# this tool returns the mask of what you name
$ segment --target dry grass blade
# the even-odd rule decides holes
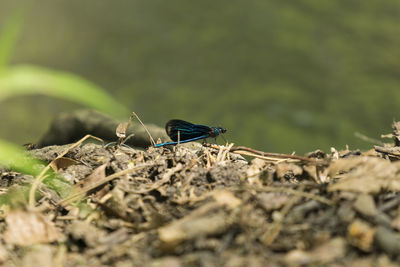
[[[231,148],[232,148],[234,144],[232,143],[227,146],[220,146],[220,148],[217,157],[216,161],[219,162],[224,161],[229,159],[229,152]]]
[[[142,126],[143,126],[149,137],[153,146],[156,144],[153,138],[148,130],[142,122],[139,117],[135,112],[132,112],[132,115],[136,117]]]
[[[383,146],[384,144],[385,143],[381,141],[367,136],[358,132],[356,132],[354,133],[355,137],[356,137],[366,142],[374,144],[378,144]]]
[[[299,160],[295,159],[285,159],[270,157],[260,155],[252,153],[253,152],[243,151],[235,151],[231,153],[233,153],[242,155],[247,156],[253,157],[261,159],[274,163],[280,163],[285,161],[290,162],[299,162]]]
[[[213,166],[215,164],[216,160],[214,156],[212,155],[210,151],[206,150],[205,149],[206,160],[207,164],[206,162],[206,169],[210,169],[212,165]]]

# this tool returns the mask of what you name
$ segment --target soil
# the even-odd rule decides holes
[[[125,146],[104,146],[100,144],[88,143],[69,149],[70,145],[45,147],[29,151],[32,155],[51,165],[53,170],[71,185],[71,191],[63,193],[43,184],[38,187],[33,206],[24,201],[25,197],[2,207],[0,262],[5,266],[169,266],[399,266],[400,260],[400,153],[397,123],[393,125],[395,144],[374,147],[365,152],[333,149],[330,153],[315,151],[305,156],[306,160],[291,158],[277,158],[255,155],[243,157],[228,147],[205,147],[196,142],[170,147],[136,149]],[[3,169],[1,173],[1,189],[3,193],[22,192],[24,187],[34,181],[34,177]],[[58,158],[66,149],[68,154]]]

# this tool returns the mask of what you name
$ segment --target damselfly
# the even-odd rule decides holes
[[[226,129],[222,127],[211,127],[204,125],[194,124],[181,120],[174,119],[167,122],[165,128],[168,135],[174,142],[168,142],[154,145],[154,147],[159,147],[167,145],[175,145],[179,143],[185,143],[208,138],[215,138],[219,135],[226,132]]]

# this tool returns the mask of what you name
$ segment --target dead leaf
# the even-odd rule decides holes
[[[107,166],[107,163],[106,163],[102,165],[93,170],[93,172],[85,178],[81,180],[73,186],[73,188],[71,194],[73,196],[84,196],[87,192],[92,190],[94,185],[105,179],[106,179],[106,174],[105,170]],[[72,199],[75,201],[78,197]]]
[[[396,192],[400,191],[400,162],[391,162],[387,160],[379,158],[365,157],[356,157],[340,159],[332,163],[329,169],[329,173],[331,177],[337,177],[341,179],[337,182],[329,186],[328,191],[337,191],[335,190],[358,192],[367,194],[370,193],[376,194],[383,190],[387,190]]]
[[[102,165],[93,170],[93,171],[90,175],[83,179],[81,181],[74,185],[73,193],[79,192],[80,191],[84,191],[88,188],[89,188],[95,183],[99,181],[100,181],[106,177],[106,173],[105,170],[107,166],[107,163],[106,163]]]
[[[61,237],[61,234],[51,221],[47,217],[42,214],[38,212],[32,211],[27,211],[17,210],[9,213],[7,217],[6,216],[7,229],[4,234],[4,238],[7,243],[19,245],[24,246],[31,245],[39,243],[47,243],[55,241]]]

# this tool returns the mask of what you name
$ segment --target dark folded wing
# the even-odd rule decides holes
[[[207,126],[203,125],[192,124],[192,123],[181,120],[175,120],[175,119],[167,122],[166,127],[166,131],[169,137],[174,141],[178,141],[178,131],[179,133],[179,137],[180,141],[182,141],[203,136],[207,137],[207,135],[211,132],[211,128]]]

